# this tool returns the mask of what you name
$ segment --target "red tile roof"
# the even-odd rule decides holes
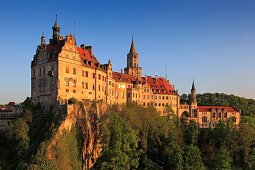
[[[123,75],[123,81],[125,82],[132,83],[137,80],[136,79],[134,76],[122,73]],[[117,72],[112,72],[113,74],[113,79],[116,79],[114,80],[118,82],[122,81],[121,78],[121,73]]]
[[[156,78],[153,78],[149,76],[147,78],[147,83],[154,92],[156,94],[177,94],[177,93],[172,87],[166,79],[162,78],[157,78],[157,80],[156,82]],[[136,79],[134,76],[122,73],[123,75],[123,82],[133,83],[137,80]],[[121,78],[121,73],[117,72],[113,72],[113,78],[118,82],[122,81]],[[141,77],[141,83],[145,83],[145,77]]]
[[[154,90],[154,93],[159,94],[177,94],[176,92],[169,83],[166,79],[162,78],[157,78],[157,80],[156,82],[156,78],[153,78],[149,76],[147,78],[147,83],[150,87],[150,88]],[[145,77],[142,77],[142,82],[145,83]]]
[[[217,110],[220,109],[224,110],[225,109],[229,112],[239,112],[237,108],[233,107],[225,106],[197,106],[197,108],[198,108],[200,112],[211,112],[211,111],[213,108]]]

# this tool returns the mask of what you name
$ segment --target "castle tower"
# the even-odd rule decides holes
[[[60,28],[57,22],[57,14],[56,16],[56,20],[54,26],[52,27],[53,33],[53,43],[55,43],[59,40],[60,32]]]
[[[192,117],[196,117],[195,110],[197,109],[197,105],[196,92],[194,81],[193,79],[193,82],[191,92],[191,106],[190,107],[191,111],[191,115]]]
[[[139,67],[139,60],[138,53],[136,53],[135,47],[133,39],[133,35],[132,37],[132,41],[129,53],[127,55],[127,66],[124,70],[126,75],[127,74],[132,75],[137,78],[138,81],[142,80],[141,79],[141,67]]]

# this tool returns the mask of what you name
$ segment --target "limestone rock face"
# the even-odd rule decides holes
[[[82,165],[84,170],[89,169],[93,167],[97,159],[101,155],[100,138],[102,133],[100,127],[100,119],[102,115],[106,111],[107,107],[107,103],[99,102],[84,101],[82,102],[78,102],[74,104],[67,104],[67,115],[66,117],[57,130],[57,133],[53,137],[48,148],[48,159],[56,159],[57,157],[56,153],[54,150],[58,141],[63,133],[67,131],[69,134],[73,127],[77,124],[79,126],[82,136],[83,140],[82,149]]]

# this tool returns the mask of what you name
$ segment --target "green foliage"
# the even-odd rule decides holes
[[[57,169],[57,161],[54,159],[49,159],[48,156],[49,155],[48,148],[48,142],[42,142],[35,157],[31,163],[29,167],[29,168],[38,170],[40,169],[44,170],[51,169]]]
[[[199,131],[197,124],[194,120],[192,120],[188,123],[190,124],[185,128],[184,129],[184,141],[186,145],[197,145],[197,143]]]
[[[198,170],[203,169],[203,164],[202,160],[201,153],[198,147],[194,145],[186,145],[184,149],[184,169],[191,170],[195,169]]]
[[[215,157],[214,163],[215,169],[220,170],[224,169],[225,170],[230,170],[231,168],[232,158],[231,158],[229,153],[226,148],[221,147],[216,154]]]
[[[76,126],[72,127],[72,129],[70,132],[70,133],[66,131],[62,134],[60,140],[59,139],[56,145],[57,165],[58,169],[82,169],[82,152],[81,135],[77,124]]]
[[[112,113],[109,117],[109,121],[108,126],[105,127],[107,133],[104,134],[104,146],[104,151],[102,157],[102,161],[100,167],[102,169],[134,169],[138,168],[140,151],[138,149],[137,150],[138,146],[139,139],[137,135],[137,131],[131,128],[131,126],[120,117],[116,114]]]

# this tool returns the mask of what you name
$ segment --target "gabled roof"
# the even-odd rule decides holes
[[[229,112],[239,112],[239,110],[238,109],[234,107],[224,106],[197,106],[197,108],[198,108],[200,112],[211,112],[212,109],[217,109],[215,110],[221,109],[222,110],[226,109],[228,113]]]
[[[157,80],[156,82],[156,78],[153,78],[149,76],[147,78],[147,83],[150,87],[153,91],[154,89],[154,93],[159,94],[177,94],[167,80],[163,78],[157,78]],[[142,82],[145,83],[145,77],[142,77]]]

